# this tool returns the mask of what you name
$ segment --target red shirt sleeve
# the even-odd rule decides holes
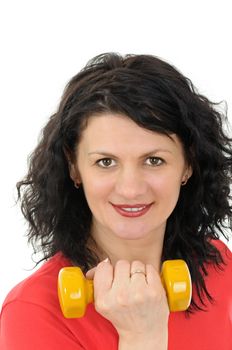
[[[96,312],[93,304],[89,304],[87,308],[85,317],[74,319],[67,319],[63,317],[59,303],[57,291],[57,280],[59,271],[62,267],[71,265],[63,255],[58,253],[46,262],[36,271],[30,276],[22,281],[11,290],[4,301],[0,318],[0,350],[7,350],[80,350],[86,349],[107,350],[117,349],[118,339],[118,334],[111,323]]]
[[[2,322],[0,342],[0,349],[3,350],[66,350],[64,349],[73,350],[82,350],[84,349],[78,342],[69,329],[65,328],[63,324],[44,308],[35,304],[16,300],[6,305],[2,311]]]

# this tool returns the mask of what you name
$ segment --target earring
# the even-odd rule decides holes
[[[188,180],[188,176],[186,175],[184,179],[181,183],[182,186],[186,185],[186,184]]]
[[[75,183],[74,181],[74,187],[77,189],[79,189],[81,184],[79,183]]]

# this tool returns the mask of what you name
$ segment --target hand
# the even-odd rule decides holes
[[[116,329],[119,335],[123,339],[152,339],[167,342],[167,334],[169,310],[165,291],[162,285],[159,274],[152,265],[148,264],[144,265],[141,261],[134,261],[131,263],[125,260],[119,260],[113,267],[109,261],[100,263],[94,268],[87,272],[86,277],[94,280],[94,291],[95,307],[98,312],[112,323]],[[145,272],[130,274],[137,270]]]

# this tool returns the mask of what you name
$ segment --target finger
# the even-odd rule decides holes
[[[87,271],[86,275],[85,275],[87,279],[93,280],[94,278],[95,273],[96,269],[96,267],[93,268]]]
[[[94,276],[94,289],[95,295],[103,294],[107,292],[111,288],[113,280],[113,267],[110,262],[109,260],[107,261],[103,261],[97,265]]]
[[[117,286],[124,285],[129,282],[130,276],[130,262],[126,260],[118,260],[115,265],[114,270],[114,279],[113,283],[115,287],[116,284]]]
[[[160,276],[158,272],[154,267],[154,266],[150,264],[146,264],[146,279],[148,284],[155,287],[156,286],[160,285],[161,281]]]
[[[153,266],[149,264],[146,265],[147,279],[148,287],[150,291],[153,298],[155,297],[156,300],[159,300],[160,305],[164,302],[165,306],[167,309],[168,311],[168,302],[166,292],[162,283],[159,272]]]
[[[131,281],[138,279],[140,280],[142,279],[146,281],[146,266],[140,261],[133,261],[131,265],[130,275]]]
[[[87,271],[85,276],[86,276],[87,279],[94,279],[94,277],[96,269],[97,266],[94,267]],[[110,258],[106,258],[106,259],[101,262],[107,262],[109,259]]]

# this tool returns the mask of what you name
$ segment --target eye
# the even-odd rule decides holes
[[[100,158],[97,162],[96,160],[96,164],[100,167],[105,168],[109,168],[113,166],[114,164],[112,166],[112,164],[114,161],[110,158],[105,158],[101,159]]]
[[[164,162],[164,160],[158,157],[150,157],[145,161],[149,161],[148,165],[153,166],[159,166],[163,164]]]

